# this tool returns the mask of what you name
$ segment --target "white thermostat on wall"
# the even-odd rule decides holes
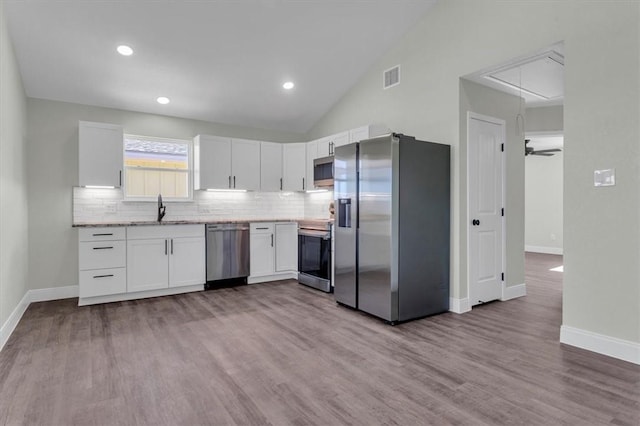
[[[611,169],[595,170],[594,173],[594,187],[611,186],[615,186],[615,169]]]

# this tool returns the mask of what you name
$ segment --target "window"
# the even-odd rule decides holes
[[[191,200],[191,141],[155,138],[142,136],[124,135],[125,198],[140,200],[149,199],[155,200],[160,193],[166,200]]]

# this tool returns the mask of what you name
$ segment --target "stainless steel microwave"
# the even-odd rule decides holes
[[[314,187],[334,187],[334,156],[328,156],[326,157],[318,158],[314,160]]]

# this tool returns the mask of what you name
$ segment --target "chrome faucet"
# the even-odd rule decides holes
[[[161,193],[158,196],[158,214],[157,221],[160,222],[161,222],[162,218],[165,216],[166,206],[163,205]]]

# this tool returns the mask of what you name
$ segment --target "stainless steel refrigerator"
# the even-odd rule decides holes
[[[449,309],[450,217],[450,146],[422,141],[403,135],[391,134],[335,148],[334,172],[335,224],[335,274],[334,293],[338,303],[363,311],[383,319],[392,324],[444,312]]]

